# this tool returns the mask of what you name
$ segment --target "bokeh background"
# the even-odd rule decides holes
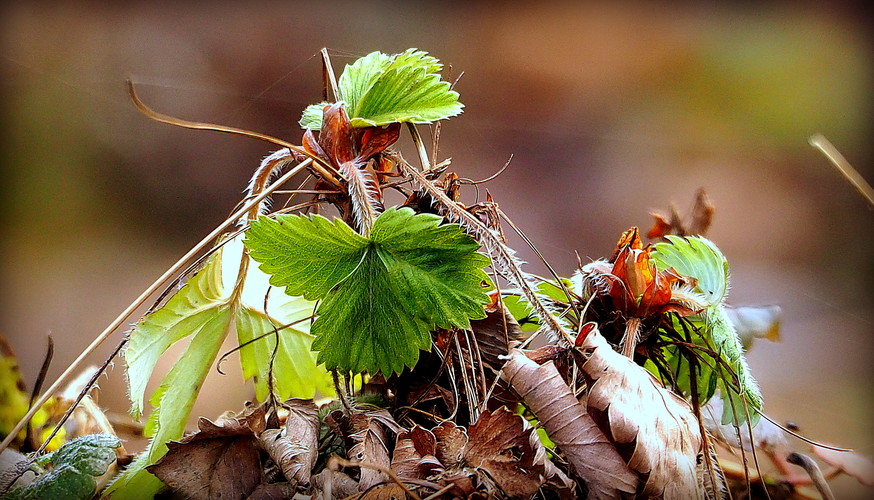
[[[763,390],[769,415],[794,422],[811,437],[872,453],[872,333],[874,212],[806,141],[815,131],[825,134],[868,180],[874,179],[871,117],[874,80],[872,32],[868,29],[864,3],[812,2],[653,5],[649,3],[371,3],[239,2],[199,3],[5,2],[2,7],[2,213],[0,291],[0,330],[18,354],[28,384],[35,378],[50,333],[58,344],[50,375],[57,375],[133,298],[233,209],[251,173],[271,147],[257,141],[215,133],[185,130],[153,122],[136,112],[126,95],[124,78],[133,77],[150,106],[176,116],[237,126],[299,141],[297,121],[302,108],[321,99],[321,47],[329,47],[336,69],[371,51],[398,52],[414,46],[428,51],[450,66],[466,109],[442,129],[441,153],[463,177],[488,177],[514,155],[510,169],[486,187],[560,273],[571,274],[578,260],[609,255],[620,233],[632,225],[649,227],[649,211],[675,203],[685,211],[698,187],[705,187],[718,209],[710,235],[728,256],[734,276],[729,300],[736,304],[777,303],[785,310],[781,342],[758,341],[748,357]],[[211,375],[195,413],[212,417],[227,409],[238,410],[252,393],[233,371],[227,376]],[[122,414],[128,405],[120,361],[102,382],[101,404]],[[849,480],[837,484],[846,497],[866,495]],[[98,364],[122,336],[117,334],[91,361]],[[515,240],[524,259],[536,259]]]

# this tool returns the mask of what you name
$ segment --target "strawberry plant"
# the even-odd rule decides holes
[[[737,448],[747,464],[744,446],[722,431],[726,426],[747,437],[773,423],[764,416],[764,399],[744,358],[743,338],[766,337],[777,327],[778,316],[769,309],[732,307],[726,302],[730,265],[717,245],[705,237],[714,210],[701,192],[690,225],[658,216],[645,246],[637,227],[624,231],[610,257],[582,265],[568,277],[532,275],[507,243],[503,226],[518,230],[491,198],[468,205],[461,201],[463,182],[445,162],[429,156],[417,125],[438,126],[464,110],[437,59],[417,49],[393,55],[373,52],[346,66],[337,80],[325,52],[330,99],[302,110],[300,144],[234,128],[180,120],[150,110],[130,89],[135,105],[150,118],[180,126],[246,135],[280,146],[255,169],[239,209],[151,287],[94,342],[99,345],[139,305],[175,277],[148,312],[133,325],[121,342],[134,420],[149,412],[143,431],[150,443],[100,494],[117,499],[150,497],[165,491],[181,497],[388,497],[725,498],[730,492],[768,491],[780,497],[773,480],[750,468],[730,469],[726,450]],[[255,401],[216,420],[200,419],[195,433],[184,434],[202,383],[222,357],[222,345],[233,332],[244,378],[252,380]],[[52,460],[81,464],[95,454],[100,466],[73,471],[85,499],[96,491],[95,475],[104,474],[113,457],[126,458],[113,437],[94,433],[101,446],[83,452],[75,439],[53,454],[21,459],[16,470],[38,468]],[[53,476],[40,468],[41,478],[29,485],[19,484],[21,474],[1,485],[9,498],[57,497]],[[76,362],[8,433],[5,447],[74,368]],[[158,360],[180,341],[185,350],[166,374],[154,373]],[[419,157],[420,166],[409,164],[396,146],[406,128]],[[796,459],[769,443],[748,448],[766,454],[780,466]],[[288,191],[281,205],[275,191],[290,179],[304,175],[311,188]],[[790,484],[829,487],[811,468],[808,478]],[[86,399],[99,373],[91,379],[69,412]],[[147,399],[146,388],[152,378],[160,382]]]

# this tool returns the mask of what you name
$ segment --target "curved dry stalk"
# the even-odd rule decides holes
[[[846,159],[831,142],[819,133],[809,138],[809,144],[823,153],[832,164],[873,208],[874,206],[874,189]]]
[[[802,467],[810,477],[816,489],[822,496],[824,500],[835,500],[835,497],[830,488],[821,470],[815,461],[803,454],[795,452],[789,454],[786,460],[790,463]]]
[[[407,123],[407,125],[415,145],[421,161],[423,172],[426,173],[432,169],[432,165],[430,161],[423,141],[414,123]]]
[[[311,167],[317,171],[325,180],[339,187],[343,186],[330,171],[331,167],[319,158],[311,154],[301,147],[278,138],[261,133],[223,125],[185,120],[160,113],[152,109],[140,100],[137,94],[132,80],[128,79],[127,82],[129,94],[134,104],[140,112],[153,120],[185,128],[200,130],[209,130],[250,137],[281,146],[312,160]]]
[[[329,88],[333,94],[334,101],[340,100],[341,96],[340,96],[336,77],[333,71],[331,62],[327,47],[323,47],[320,51],[323,62],[323,75],[324,100],[330,100],[327,92]]]
[[[275,190],[302,170],[312,164],[312,160],[305,160],[284,175],[261,193],[235,212],[193,247],[145,290],[104,329],[82,352],[41,396],[36,400],[29,410],[19,421],[0,445],[0,451],[5,450],[16,436],[42,406],[58,389],[95,349],[102,344],[122,323],[154,293],[192,258],[253,207],[257,205]]]

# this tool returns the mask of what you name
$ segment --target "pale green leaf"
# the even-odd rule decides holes
[[[160,487],[160,481],[156,482],[138,478],[150,474],[144,468],[164,455],[167,450],[166,442],[180,438],[183,434],[187,420],[200,388],[219,351],[233,319],[232,308],[227,304],[220,304],[209,311],[198,314],[199,323],[193,326],[192,339],[185,351],[150,398],[150,402],[155,408],[149,417],[144,434],[153,437],[144,453],[144,458],[132,464],[114,484],[112,488],[119,488],[124,492],[121,497],[128,494],[133,498],[147,493],[138,488],[134,490],[132,485],[144,482],[154,487]],[[219,267],[215,255],[204,271]],[[137,332],[143,335],[160,332],[148,332],[148,325]],[[178,297],[184,298],[184,287],[168,304]],[[148,494],[155,494],[157,490],[148,492]]]
[[[326,102],[322,102],[317,104],[313,104],[306,107],[303,112],[299,124],[303,129],[312,130],[321,130],[324,107],[331,104]]]
[[[430,123],[458,115],[462,112],[463,106],[458,100],[458,92],[451,90],[449,82],[442,81],[439,74],[429,73],[423,68],[400,67],[388,70],[382,75],[368,92],[357,104],[357,108],[350,113],[351,124],[355,127],[378,126],[396,122],[407,122],[419,124]]]
[[[402,67],[412,67],[423,68],[429,73],[438,73],[442,70],[443,66],[438,59],[421,50],[413,49],[408,49],[402,53],[394,56],[390,66],[386,69],[394,69]]]
[[[207,262],[203,269],[199,272],[161,308],[142,319],[131,331],[129,344],[125,352],[125,358],[132,405],[131,415],[138,419],[142,413],[145,388],[159,357],[172,345],[183,338],[201,330],[204,326],[227,312],[219,309],[227,301],[219,256],[214,255]]]
[[[390,66],[394,57],[375,51],[355,61],[351,65],[347,65],[338,80],[339,98],[347,104],[347,112],[351,113],[355,109],[362,98],[373,86],[380,74]]]
[[[373,52],[346,66],[338,81],[340,98],[345,104],[352,126],[357,127],[379,126],[397,122],[430,123],[457,115],[462,112],[463,106],[458,100],[458,93],[452,90],[449,83],[441,79],[442,64],[435,58],[415,49],[409,49],[403,53],[391,56],[378,52]],[[312,130],[321,129],[322,113],[325,103],[306,107],[300,122],[303,128]]]
[[[257,268],[256,263],[250,260],[235,322],[239,345],[245,345],[239,350],[244,378],[254,378],[257,399],[264,401],[268,393],[270,369],[272,359],[273,390],[278,399],[301,398],[308,399],[314,397],[316,391],[326,396],[334,395],[333,383],[325,368],[317,364],[311,348],[313,337],[309,331],[312,316],[315,310],[315,303],[300,296],[289,296],[283,288],[272,287],[269,283],[269,277]],[[222,251],[223,283],[232,284],[236,279],[243,250],[242,237],[237,237],[225,244]],[[275,349],[278,338],[279,348]]]
[[[656,244],[652,256],[660,270],[672,267],[682,276],[696,278],[695,290],[702,298],[707,307],[702,315],[687,318],[696,329],[693,343],[704,346],[715,352],[719,359],[709,363],[702,360],[699,373],[691,374],[687,363],[670,357],[677,356],[676,352],[665,352],[666,357],[673,364],[675,371],[674,376],[684,385],[692,375],[698,378],[703,403],[713,394],[712,378],[717,378],[723,394],[728,400],[724,407],[723,424],[732,422],[739,424],[746,422],[748,412],[753,423],[760,417],[756,410],[762,409],[762,396],[743,355],[743,347],[736,331],[726,312],[725,300],[729,284],[729,273],[728,262],[715,244],[703,237],[691,236],[684,238],[668,235],[669,242]]]
[[[310,317],[314,310],[313,304],[298,297],[290,297],[288,314],[279,318],[266,316],[261,312],[244,306],[236,315],[236,327],[240,344],[256,338],[263,337],[240,349],[240,354],[245,378],[254,377],[257,400],[265,400],[269,391],[268,379],[270,372],[270,365],[267,361],[273,358],[273,389],[280,400],[285,400],[293,397],[312,398],[316,391],[325,396],[332,396],[334,392],[332,380],[323,366],[317,364],[311,348],[313,336],[309,334]],[[285,328],[280,327],[298,320],[305,320],[293,326]],[[297,302],[302,302],[302,307],[294,311]],[[281,328],[274,334],[274,324]],[[278,337],[279,348],[275,349]]]
[[[681,275],[697,279],[696,290],[702,294],[704,300],[707,305],[721,304],[727,294],[729,283],[729,273],[728,262],[714,243],[704,237],[692,236],[684,238],[672,234],[665,237],[670,241],[656,244],[652,256],[660,270],[672,267]]]
[[[389,208],[375,220],[369,239],[359,235],[340,220],[331,222],[320,216],[279,215],[276,220],[264,217],[253,223],[245,236],[252,256],[271,277],[271,284],[286,287],[286,292],[322,300],[312,332],[316,337],[312,348],[320,351],[318,359],[329,369],[357,372],[397,372],[416,363],[419,349],[430,348],[430,331],[437,326],[469,328],[469,320],[485,317],[483,305],[489,302],[482,285],[488,278],[482,270],[490,261],[477,251],[479,244],[454,224],[441,224],[442,218],[429,214],[416,214],[411,210]]]

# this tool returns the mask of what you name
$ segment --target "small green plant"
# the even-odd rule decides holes
[[[650,234],[657,243],[643,245],[637,227],[622,234],[612,257],[581,265],[571,278],[528,274],[503,235],[501,220],[510,220],[490,199],[467,206],[459,201],[460,178],[427,153],[415,125],[448,119],[462,112],[458,93],[442,78],[440,61],[413,48],[393,56],[374,51],[347,66],[331,90],[335,99],[308,106],[301,115],[301,145],[229,127],[182,121],[153,112],[131,93],[139,110],[162,122],[253,136],[281,146],[255,170],[240,209],[203,241],[213,245],[127,333],[124,353],[133,417],[139,420],[151,405],[144,432],[152,441],[103,494],[116,499],[149,497],[167,488],[180,497],[227,496],[351,495],[376,489],[392,497],[433,495],[515,497],[591,495],[608,498],[627,496],[723,498],[727,482],[716,461],[710,421],[701,407],[719,394],[723,400],[722,424],[756,426],[763,408],[763,398],[743,356],[743,348],[726,301],[729,263],[714,243],[702,236],[711,220],[691,232],[662,220]],[[55,453],[33,459],[40,476],[29,488],[9,491],[8,498],[56,498],[65,487],[82,499],[94,493],[94,477],[105,472],[120,441],[100,436],[72,441]],[[235,332],[243,376],[253,381],[256,403],[214,421],[200,419],[197,431],[182,438],[194,403],[230,332]],[[293,191],[283,208],[271,211],[267,198],[284,182],[305,171],[313,178],[312,189]],[[175,344],[185,341],[184,351],[147,400],[146,389],[159,359]],[[413,167],[393,148],[405,123],[423,165]],[[199,245],[143,294],[142,301],[201,250]],[[136,303],[94,342],[102,341],[140,303]],[[388,190],[399,191],[404,202],[386,207]],[[546,338],[543,348],[524,350],[539,334]],[[317,397],[338,398],[317,406]],[[326,56],[326,73],[335,81]]]

